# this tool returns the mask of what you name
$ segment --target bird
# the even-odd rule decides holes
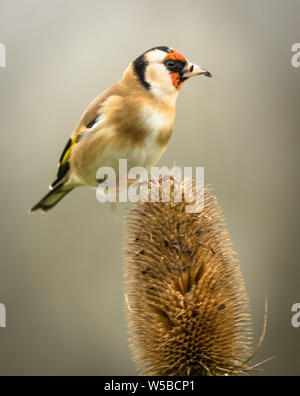
[[[181,87],[185,81],[194,76],[204,75],[208,77],[213,76],[209,71],[187,60],[179,51],[167,46],[157,46],[145,52],[129,64],[120,80],[94,100],[87,108],[68,141],[61,155],[56,179],[50,186],[50,192],[35,205],[30,211],[42,210],[45,214],[74,189],[81,186],[88,186],[96,188],[103,180],[97,179],[97,170],[102,167],[111,167],[118,172],[119,159],[127,159],[129,169],[138,166],[143,167],[148,171],[159,161],[166,149],[170,140],[174,125],[176,101]]]

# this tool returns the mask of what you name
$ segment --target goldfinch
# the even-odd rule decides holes
[[[164,46],[160,46],[148,50],[131,63],[124,72],[122,79],[102,94],[92,102],[84,113],[78,125],[72,134],[60,158],[57,177],[50,187],[51,191],[38,203],[30,211],[41,209],[44,213],[52,208],[63,198],[75,188],[81,186],[97,187],[102,180],[97,180],[96,176],[97,170],[101,167],[112,167],[118,173],[119,159],[127,159],[129,169],[137,166],[144,167],[149,171],[159,160],[166,149],[172,134],[174,122],[176,100],[180,89],[185,80],[191,77],[201,75],[212,77],[208,71],[186,60],[183,55],[174,49]]]

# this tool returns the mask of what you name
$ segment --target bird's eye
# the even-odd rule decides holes
[[[169,68],[174,68],[176,64],[175,61],[171,60],[167,60],[165,63],[165,65]]]

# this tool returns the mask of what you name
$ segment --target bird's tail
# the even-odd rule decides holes
[[[63,184],[59,184],[52,190],[40,201],[29,211],[32,212],[36,211],[40,209],[44,212],[46,212],[53,208],[59,202],[69,193],[74,189],[70,187],[67,187]]]

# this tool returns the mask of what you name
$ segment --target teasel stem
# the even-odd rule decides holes
[[[225,226],[223,216],[210,187],[204,190],[204,209],[199,213],[186,213],[187,204],[183,196],[182,202],[174,202],[174,188],[171,192],[171,202],[138,202],[131,210],[126,222],[127,231],[125,241],[125,297],[130,336],[130,343],[138,372],[143,375],[170,376],[184,376],[241,375],[253,370],[257,370],[260,364],[251,367],[250,363],[262,343],[266,330],[267,312],[265,316],[264,329],[257,349],[252,348],[253,336],[249,302],[241,272]],[[163,183],[159,181],[160,197],[164,189]]]

